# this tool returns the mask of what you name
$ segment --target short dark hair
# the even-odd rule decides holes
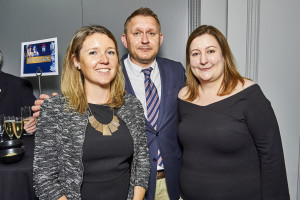
[[[140,16],[138,15],[145,16],[149,16],[154,18],[158,24],[159,26],[159,31],[161,31],[160,21],[159,20],[157,15],[149,8],[145,7],[142,7],[138,9],[133,12],[126,20],[124,24],[124,33],[127,34],[127,29],[128,25],[132,18],[136,17],[134,16]]]

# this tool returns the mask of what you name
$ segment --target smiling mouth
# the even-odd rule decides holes
[[[211,69],[211,67],[207,68],[200,68],[201,71],[207,71]]]
[[[102,69],[98,69],[94,71],[101,72],[106,72],[110,71],[110,69],[104,68]]]

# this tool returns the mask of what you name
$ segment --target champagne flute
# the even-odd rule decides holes
[[[12,116],[5,116],[4,119],[4,124],[5,130],[10,139],[12,139],[14,134],[13,128],[13,124],[15,120],[16,119]]]
[[[22,134],[23,130],[23,122],[22,117],[15,117],[15,120],[13,124],[13,129],[14,133],[18,140],[19,140]]]
[[[0,114],[0,142],[4,141],[3,140],[4,126],[4,115],[2,114]]]
[[[24,126],[27,122],[28,124],[29,118],[30,116],[31,118],[31,107],[29,106],[22,106],[21,109],[21,117],[23,118]],[[27,132],[25,133],[23,134],[25,135],[31,135],[32,133]]]

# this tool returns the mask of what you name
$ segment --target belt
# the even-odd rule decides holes
[[[165,177],[165,175],[164,170],[158,170],[157,173],[157,180],[160,179],[166,178]]]

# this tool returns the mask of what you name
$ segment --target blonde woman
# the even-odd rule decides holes
[[[123,75],[119,61],[117,43],[111,32],[102,26],[86,26],[77,31],[69,45],[64,62],[61,83],[62,94],[48,99],[42,104],[35,139],[34,162],[34,185],[39,199],[57,199],[62,200],[73,199],[143,199],[147,188],[149,173],[149,165],[143,112],[143,108],[137,99],[130,95],[125,93]]]

